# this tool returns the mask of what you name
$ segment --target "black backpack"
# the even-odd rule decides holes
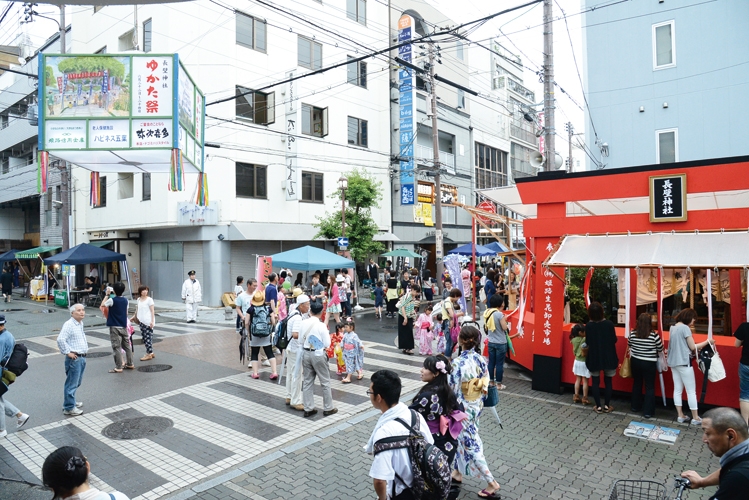
[[[28,368],[28,350],[24,344],[20,343],[16,343],[12,352],[4,368],[18,376],[25,372]]]
[[[263,305],[254,308],[250,323],[250,333],[256,337],[268,337],[272,331],[271,317],[270,309],[267,305]]]
[[[415,411],[411,409],[411,426],[399,418],[395,419],[410,431],[408,435],[396,436],[380,439],[374,443],[374,455],[387,450],[407,448],[413,477],[412,485],[408,488],[416,500],[442,500],[448,497],[451,485],[451,468],[447,456],[437,447],[427,442],[419,431],[420,419]],[[402,482],[402,478],[396,474],[396,478]],[[395,482],[392,489],[395,490]],[[396,496],[394,490],[392,496]]]
[[[288,325],[288,321],[294,316],[301,314],[296,310],[291,314],[289,315],[280,322],[277,327],[274,341],[274,345],[280,350],[285,350],[288,346],[290,340],[287,335]]]

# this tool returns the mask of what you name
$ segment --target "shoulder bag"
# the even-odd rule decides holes
[[[622,362],[619,366],[619,375],[623,378],[628,378],[632,377],[631,366],[631,355],[629,347],[627,347],[624,358]]]

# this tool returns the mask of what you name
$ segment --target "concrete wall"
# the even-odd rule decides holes
[[[626,2],[584,13],[583,32],[584,73],[590,112],[599,138],[609,145],[610,157],[601,159],[609,168],[656,163],[656,130],[678,128],[678,160],[683,161],[743,155],[749,154],[749,121],[745,120],[749,113],[749,65],[746,59],[747,40],[746,34],[749,29],[749,3],[744,0],[723,0],[719,2],[703,2],[699,0],[681,0],[677,2]],[[666,69],[654,69],[652,25],[672,20],[674,24],[676,65]],[[590,148],[600,157],[590,121],[586,115],[586,139]],[[596,0],[584,0],[586,8],[601,3]]]

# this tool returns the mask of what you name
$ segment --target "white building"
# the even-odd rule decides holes
[[[274,10],[245,2],[221,2],[238,10],[203,1],[172,4],[75,9],[72,17],[74,53],[126,53],[137,51],[157,54],[178,53],[189,74],[206,96],[206,143],[206,166],[210,204],[215,219],[197,227],[179,218],[178,204],[195,200],[197,174],[187,175],[184,192],[167,191],[168,174],[102,174],[100,182],[107,199],[98,207],[89,207],[90,172],[74,168],[74,229],[76,243],[92,240],[115,240],[114,249],[127,254],[130,267],[136,269],[141,282],[149,285],[157,299],[180,300],[181,283],[190,269],[195,269],[204,288],[204,304],[218,306],[222,292],[232,289],[235,275],[255,276],[255,255],[267,255],[309,244],[331,248],[331,244],[314,240],[316,218],[341,208],[330,196],[338,187],[338,178],[355,168],[363,169],[387,186],[390,166],[388,62],[384,56],[346,65],[347,58],[358,57],[370,49],[387,47],[388,7],[378,2],[331,1],[322,4],[309,0]],[[384,188],[381,207],[372,211],[381,230],[390,230],[390,191]],[[343,66],[287,84],[280,81],[339,63]],[[296,173],[290,176],[288,145],[296,148]],[[289,119],[297,128],[289,135]],[[356,12],[346,12],[351,3]]]

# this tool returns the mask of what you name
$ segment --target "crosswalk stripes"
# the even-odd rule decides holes
[[[228,329],[219,325],[177,323],[171,323],[157,324],[153,336],[155,340],[164,338],[222,330]],[[27,346],[29,353],[29,359],[41,358],[59,354],[59,349],[57,345],[57,335],[33,337],[26,339],[19,339],[18,342],[23,343]],[[112,346],[109,339],[109,329],[105,326],[91,329],[85,329],[89,350]],[[134,342],[140,339],[140,331],[136,325],[133,336]]]
[[[93,464],[97,464],[94,485],[104,491],[121,490],[134,500],[156,499],[247,461],[269,450],[294,441],[308,434],[323,431],[372,408],[366,390],[372,370],[384,368],[394,369],[402,375],[403,394],[415,391],[424,384],[419,379],[420,359],[404,355],[391,346],[365,341],[365,380],[345,385],[333,374],[331,378],[334,403],[340,412],[325,418],[321,412],[311,418],[303,418],[302,413],[285,406],[285,384],[269,380],[269,369],[263,369],[260,380],[251,379],[246,372],[201,383],[68,419],[15,432],[0,442],[0,461],[4,453],[11,455],[36,477],[41,477],[41,466],[46,455],[63,444],[76,443]],[[158,436],[133,440],[114,440],[103,435],[103,429],[114,422],[132,416],[162,416],[172,420],[173,428]],[[193,450],[199,442],[209,442],[211,449],[198,456]],[[320,386],[316,384],[315,403],[318,409],[323,407]],[[129,477],[123,479],[121,470],[129,470]]]

